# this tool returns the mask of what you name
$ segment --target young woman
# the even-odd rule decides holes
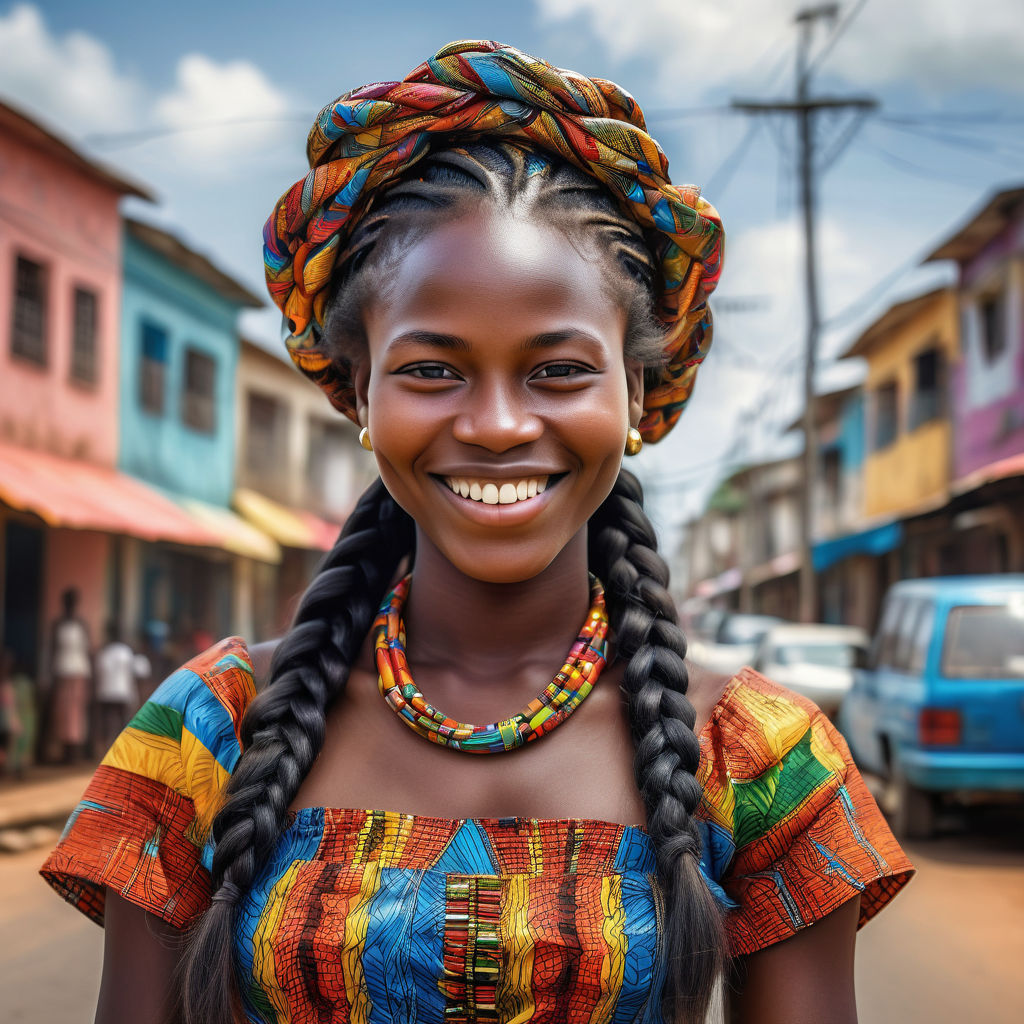
[[[281,642],[250,649],[238,638],[214,646],[164,683],[111,749],[43,875],[67,898],[107,927],[99,1021],[396,1021],[701,1021],[727,954],[732,1017],[757,1024],[854,1021],[853,936],[912,873],[827,719],[810,704],[748,671],[728,680],[690,670],[639,486],[621,460],[674,425],[711,337],[705,298],[716,282],[722,234],[716,212],[691,189],[676,188],[632,98],[610,83],[565,72],[498,43],[454,43],[399,83],[374,84],[322,110],[309,136],[310,174],[283,197],[265,229],[269,289],[289,320],[291,356],[361,428],[380,472],[305,594],[292,629]]]

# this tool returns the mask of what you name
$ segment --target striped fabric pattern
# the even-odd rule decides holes
[[[448,819],[371,810],[306,808],[294,815],[263,872],[241,904],[236,935],[236,967],[248,1021],[269,1024],[291,1021],[422,1022],[663,1022],[659,1006],[665,971],[653,846],[643,828],[590,820]],[[734,953],[750,953],[793,934],[859,894],[862,923],[875,914],[909,878],[913,869],[890,834],[852,764],[842,739],[813,705],[747,670],[732,680],[702,734],[704,870],[728,904],[727,928]],[[255,691],[248,653],[242,640],[230,638],[169,677],[113,745],[42,871],[46,880],[69,901],[101,924],[106,886],[180,928],[202,912],[209,902],[210,824],[239,753],[239,722]]]

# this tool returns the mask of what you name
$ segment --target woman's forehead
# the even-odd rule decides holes
[[[558,228],[540,219],[479,207],[451,221],[440,223],[415,239],[389,263],[386,285],[369,303],[367,327],[411,318],[471,319],[482,314],[487,317],[542,318],[558,315],[589,320],[625,319],[625,313],[607,282],[607,271],[598,252],[589,250]]]

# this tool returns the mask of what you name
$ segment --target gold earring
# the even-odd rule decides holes
[[[368,452],[372,452],[373,448],[370,437],[368,428],[364,426],[359,432],[358,439],[361,446]]]
[[[625,446],[625,454],[631,456],[638,454],[643,446],[643,440],[639,431],[635,427],[630,427],[627,433],[627,438]]]

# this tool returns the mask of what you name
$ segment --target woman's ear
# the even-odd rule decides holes
[[[368,426],[368,393],[370,378],[370,367],[368,359],[362,359],[352,366],[352,375],[355,397],[356,417],[360,426]]]
[[[640,361],[632,359],[626,359],[625,364],[627,383],[628,405],[628,417],[630,426],[637,427],[643,415],[644,389],[644,367]]]

